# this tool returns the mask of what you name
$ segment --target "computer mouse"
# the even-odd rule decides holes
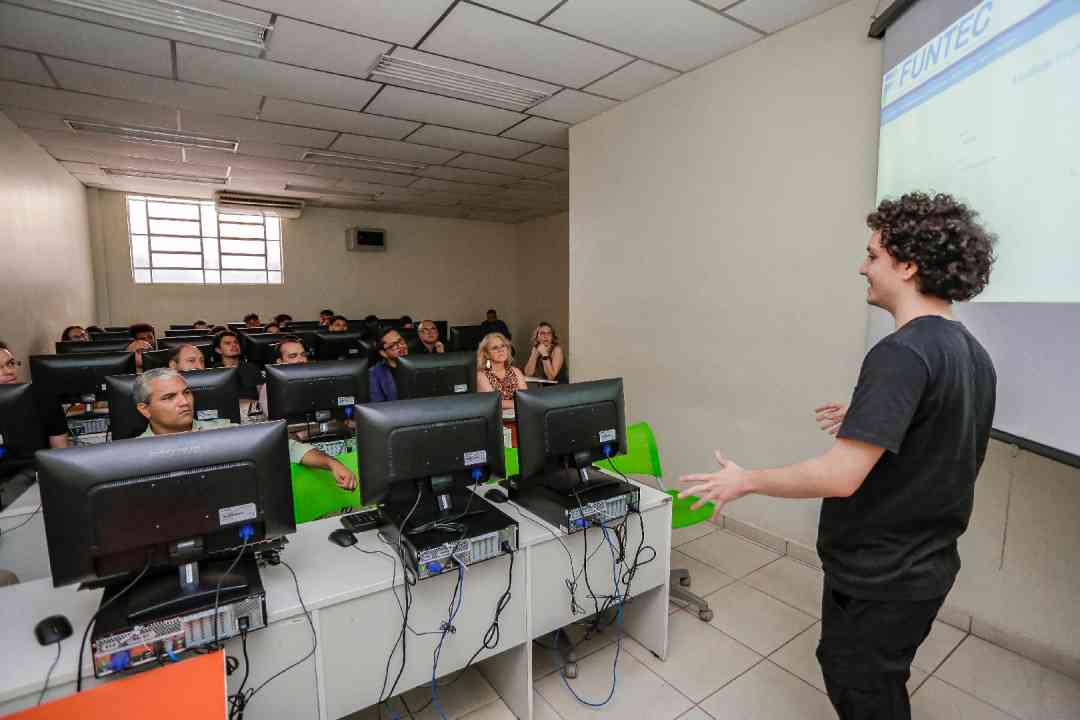
[[[506,503],[509,499],[505,492],[498,488],[491,488],[484,493],[484,498],[495,503]]]
[[[332,531],[327,538],[333,543],[342,547],[349,547],[357,543],[357,539],[355,535],[348,530],[343,528]]]
[[[51,645],[69,637],[72,635],[72,627],[68,619],[62,615],[52,615],[38,622],[34,629],[37,640],[43,646]]]

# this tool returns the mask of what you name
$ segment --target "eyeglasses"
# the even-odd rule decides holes
[[[395,347],[402,347],[407,346],[407,342],[403,339],[398,340],[385,345],[384,346],[384,350],[389,350]]]
[[[19,361],[12,359],[1,365],[0,364],[0,368],[11,370],[15,370],[23,365],[22,364],[21,361]]]
[[[509,346],[503,345],[493,345],[488,347],[488,351],[493,352],[503,350],[507,350]]]
[[[425,327],[427,326],[418,328],[418,332],[422,333],[426,333],[437,332],[437,327]]]

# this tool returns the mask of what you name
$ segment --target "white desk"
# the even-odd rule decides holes
[[[51,578],[51,567],[49,563],[43,517],[39,510],[40,502],[40,488],[36,483],[32,485],[0,513],[0,568],[14,572],[22,583],[44,578]]]
[[[384,557],[334,545],[326,537],[341,524],[334,518],[301,525],[281,555],[295,570],[318,637],[316,656],[274,680],[253,699],[246,714],[250,718],[315,718],[330,720],[374,704],[378,699],[387,658],[401,628],[401,615],[392,590],[403,591],[400,565],[392,586],[392,563]],[[478,656],[477,667],[519,718],[532,719],[532,639],[583,618],[572,615],[564,580],[569,574],[567,555],[553,535],[554,528],[510,502],[499,506],[519,522],[519,552],[515,555],[511,600],[500,619],[500,645]],[[65,614],[76,633],[62,644],[61,658],[50,682],[50,699],[73,691],[78,639],[99,603],[100,591],[76,592],[73,587],[56,589],[44,578],[0,590],[0,644],[4,649],[0,678],[0,715],[34,704],[56,649],[39,647],[33,634],[34,623],[50,614]],[[656,559],[639,570],[631,588],[635,600],[624,609],[623,624],[625,631],[661,658],[666,657],[671,513],[670,497],[650,487],[641,487],[641,509],[647,543],[656,549]],[[248,687],[254,687],[311,650],[311,630],[299,604],[291,575],[284,566],[262,568],[270,625],[248,636],[248,651],[252,666]],[[463,585],[464,599],[452,634],[446,635],[438,670],[440,678],[459,670],[479,646],[507,583],[509,557],[502,557],[467,568]],[[458,577],[454,572],[415,585],[409,623],[418,632],[434,631],[446,618],[448,600]],[[409,635],[406,667],[395,693],[430,683],[436,635]],[[610,553],[601,551],[590,562],[590,577],[597,593],[612,591]],[[373,531],[361,534],[357,547],[367,550],[387,550]],[[582,536],[560,534],[580,568]],[[634,517],[629,519],[628,548],[637,548],[638,526]],[[604,541],[600,531],[591,529],[588,539],[590,551]],[[229,692],[235,692],[243,674],[243,668],[229,678]],[[238,639],[226,643],[229,654],[242,657]],[[391,665],[391,682],[397,671],[400,653]],[[22,507],[35,508],[34,498],[27,498]],[[582,582],[578,600],[586,601]]]

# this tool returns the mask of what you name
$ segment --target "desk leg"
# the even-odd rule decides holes
[[[635,596],[632,602],[626,605],[623,612],[623,624],[626,632],[661,660],[666,660],[668,648],[668,626],[671,549],[671,503],[666,504],[645,513],[647,542],[656,549],[656,562],[663,566],[663,584]]]
[[[525,642],[483,661],[476,666],[481,675],[489,682],[516,717],[525,720],[531,719],[532,714],[531,652],[531,642]]]

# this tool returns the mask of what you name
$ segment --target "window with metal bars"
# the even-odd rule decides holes
[[[127,204],[133,279],[138,284],[184,283],[189,284],[264,284],[279,285],[283,283],[282,227],[280,218],[258,215],[217,213],[213,202],[148,196],[128,195]]]

